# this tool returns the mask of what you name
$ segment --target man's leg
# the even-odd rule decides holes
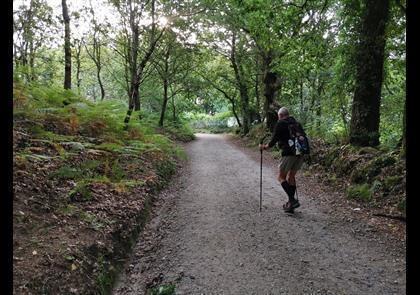
[[[289,156],[285,156],[281,158],[279,166],[279,171],[278,180],[286,193],[288,195],[289,201],[293,200],[290,198],[290,189],[289,184],[286,179],[287,177],[288,172],[290,169],[290,164],[291,164]]]
[[[296,208],[300,206],[299,202],[294,198],[294,196],[296,192],[296,181],[295,176],[298,170],[302,167],[303,163],[303,158],[301,157],[296,157],[293,162],[293,164],[287,174],[286,178],[289,184],[291,194],[293,199],[292,204],[293,204],[293,208]]]
[[[297,172],[296,170],[290,170],[288,173],[286,178],[289,184],[290,189],[293,200],[295,201],[294,194],[295,196],[296,188],[296,181],[295,176]]]
[[[291,194],[291,189],[290,185],[286,179],[288,174],[288,172],[286,172],[280,168],[278,178],[278,180],[286,193],[288,196],[289,201],[293,201],[293,197]]]

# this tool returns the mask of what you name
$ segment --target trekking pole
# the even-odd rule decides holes
[[[263,155],[263,151],[261,148],[260,153],[260,197],[259,208],[259,212],[261,212],[262,208],[262,167]],[[264,140],[268,135],[266,135],[260,140],[260,144],[263,144]]]

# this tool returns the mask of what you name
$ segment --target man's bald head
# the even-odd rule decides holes
[[[284,119],[288,117],[289,117],[289,112],[287,108],[285,107],[281,107],[278,112],[279,119]]]

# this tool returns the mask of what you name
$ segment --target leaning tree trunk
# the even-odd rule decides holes
[[[270,49],[270,51],[264,52],[263,65],[263,69],[264,77],[263,75],[264,91],[265,100],[264,105],[264,116],[266,120],[266,126],[272,133],[278,120],[277,110],[280,106],[276,100],[279,91],[281,87],[281,81],[280,76],[276,73],[271,71],[271,65],[273,58],[273,53]]]
[[[163,84],[163,86],[164,94],[162,107],[161,114],[159,122],[159,126],[162,127],[163,127],[164,118],[167,106],[168,98],[168,83],[167,79],[164,79]]]
[[[98,66],[97,69],[97,77],[101,92],[101,101],[103,101],[105,97],[105,91],[103,83],[101,77],[100,73],[101,71],[101,66]]]
[[[279,90],[281,86],[280,78],[277,73],[270,72],[266,72],[264,79],[265,88],[264,93],[265,98],[266,98],[264,106],[265,116],[267,124],[267,128],[272,132],[274,131],[274,128],[278,120],[277,109],[281,106],[277,103],[276,98]]]
[[[64,85],[64,89],[71,89],[71,53],[70,32],[70,18],[68,13],[68,9],[67,5],[66,0],[62,0],[62,7],[64,24],[65,32],[65,38],[64,36],[65,42],[64,46],[65,56],[65,66]]]
[[[131,25],[133,34],[131,45],[132,45],[130,53],[130,74],[129,107],[124,121],[125,125],[124,129],[128,130],[128,124],[132,114],[133,110],[138,111],[140,110],[140,93],[139,91],[144,69],[149,61],[155,49],[158,42],[163,35],[165,29],[162,29],[156,38],[154,32],[152,35],[152,40],[148,49],[138,65],[137,64],[137,54],[139,46],[139,29],[138,25],[133,20]],[[175,117],[175,110],[174,115]]]
[[[357,68],[356,77],[356,85],[352,109],[352,114],[350,130],[350,143],[357,146],[375,146],[379,145],[380,102],[383,77],[384,51],[386,39],[385,30],[389,12],[389,0],[368,0],[364,2],[366,6],[360,33],[360,41],[356,55]]]

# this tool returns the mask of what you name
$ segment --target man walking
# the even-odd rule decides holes
[[[296,184],[295,175],[302,165],[304,160],[302,155],[296,155],[295,143],[292,139],[291,135],[290,126],[297,126],[305,136],[302,125],[294,119],[294,117],[290,116],[287,108],[283,107],[278,110],[278,117],[279,119],[276,125],[271,141],[267,144],[260,144],[260,149],[263,150],[273,147],[277,142],[280,149],[282,149],[282,157],[279,166],[279,170],[278,179],[288,196],[288,202],[282,206],[286,213],[293,213],[295,208],[299,208],[300,204],[298,200],[294,198],[296,190]]]

